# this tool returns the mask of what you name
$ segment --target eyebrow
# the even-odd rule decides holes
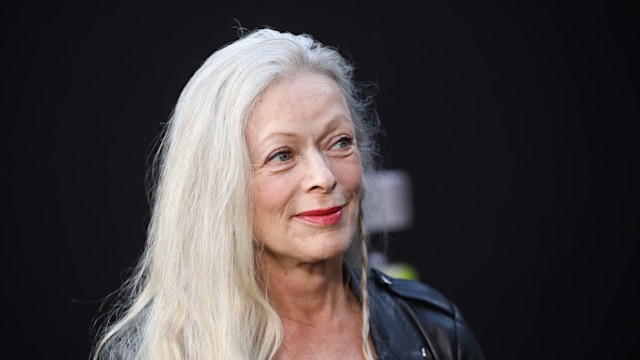
[[[349,124],[348,129],[351,131],[355,131],[353,122],[350,116],[350,113],[346,115],[342,113],[336,113],[327,121],[322,130],[326,132],[333,131],[341,126],[344,121]],[[290,131],[287,131],[287,129],[283,129],[282,131],[278,130],[278,131],[267,134],[265,136],[258,139],[259,143],[261,144],[270,139],[275,138],[293,138],[298,136],[298,133]]]

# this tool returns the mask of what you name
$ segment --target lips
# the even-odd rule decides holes
[[[313,224],[322,225],[332,225],[338,222],[342,219],[344,212],[341,206],[334,207],[323,209],[317,209],[303,212],[296,215],[296,218],[300,219]]]

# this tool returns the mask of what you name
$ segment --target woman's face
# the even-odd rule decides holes
[[[352,121],[345,99],[335,82],[327,76],[313,73],[301,73],[277,82],[265,91],[248,120],[245,134],[252,166],[253,216],[253,232],[255,239],[264,245],[266,260],[284,263],[313,263],[341,255],[348,247],[357,223],[359,198],[362,181],[362,169]]]

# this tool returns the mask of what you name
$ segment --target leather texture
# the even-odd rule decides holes
[[[419,281],[393,278],[376,269],[371,269],[368,273],[368,291],[371,333],[379,360],[409,360],[413,359],[446,360],[484,360],[484,355],[470,327],[455,304],[450,301],[438,291],[430,286]],[[350,268],[348,272],[350,277],[349,284],[360,301],[360,272]]]

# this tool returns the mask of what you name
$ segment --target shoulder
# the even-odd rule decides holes
[[[420,304],[429,308],[434,311],[440,312],[451,317],[457,317],[459,312],[454,303],[439,291],[428,284],[415,280],[411,280],[392,277],[373,267],[370,271],[370,278],[378,289],[387,292],[392,296],[402,298],[406,300]]]
[[[429,344],[436,359],[483,359],[482,351],[473,332],[456,305],[438,290],[421,281],[396,278],[390,276],[376,269],[371,269],[369,275],[371,285],[369,289],[377,292],[379,296],[388,298],[400,307],[415,324],[419,331]]]

